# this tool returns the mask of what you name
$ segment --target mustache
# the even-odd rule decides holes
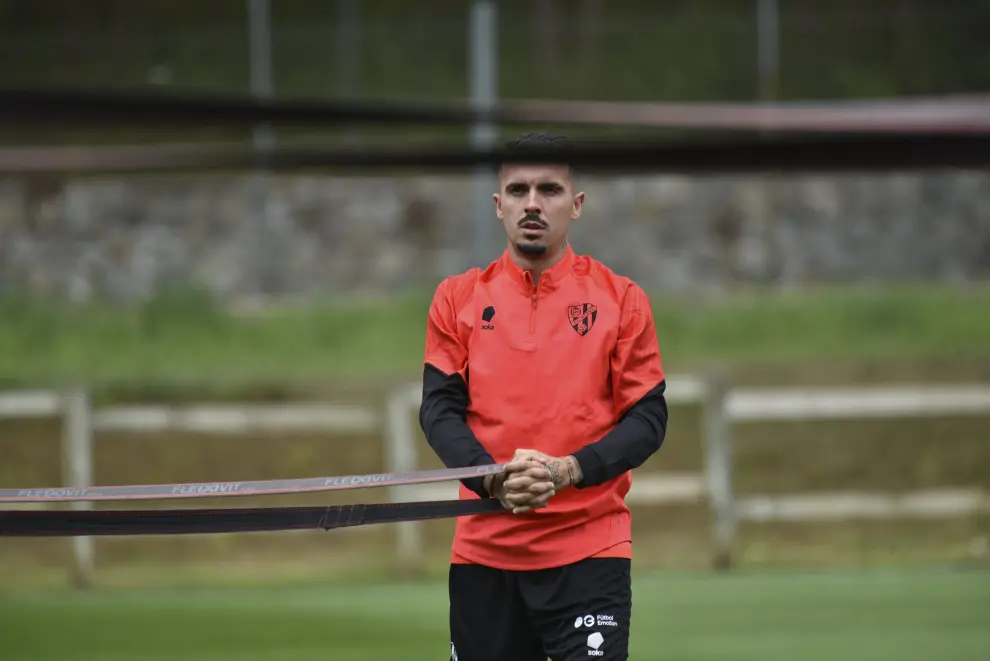
[[[535,222],[540,224],[542,228],[547,228],[548,224],[537,214],[527,214],[517,223],[517,227],[520,227],[524,224],[528,222]]]

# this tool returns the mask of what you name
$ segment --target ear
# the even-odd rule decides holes
[[[581,192],[575,195],[574,200],[572,207],[572,219],[575,220],[579,218],[583,209],[583,205],[585,197],[585,192]]]
[[[501,205],[500,195],[496,193],[493,196],[493,200],[495,203],[496,215],[500,220],[503,219],[503,215]]]

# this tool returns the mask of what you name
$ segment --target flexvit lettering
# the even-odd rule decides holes
[[[185,485],[178,485],[172,488],[172,494],[207,494],[236,492],[240,489],[241,483],[211,483],[209,484]]]
[[[392,481],[395,475],[389,474],[382,474],[380,475],[354,476],[333,477],[325,479],[325,486],[339,486],[351,484],[372,484]]]
[[[23,498],[50,498],[73,497],[85,497],[90,490],[86,488],[51,488],[49,489],[32,489],[22,490],[18,492],[18,497]]]

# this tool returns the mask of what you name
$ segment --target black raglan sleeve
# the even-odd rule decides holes
[[[667,429],[668,410],[665,398],[666,385],[651,307],[645,293],[637,286],[631,285],[623,302],[618,339],[610,357],[614,406],[620,415],[616,426],[599,440],[580,449],[574,454],[583,474],[583,480],[575,487],[584,488],[601,484],[641,465],[661,447]]]
[[[447,468],[494,464],[494,460],[477,439],[465,421],[468,401],[468,388],[460,374],[446,375],[430,363],[424,366],[422,403],[419,414],[420,423],[429,444]],[[462,480],[463,484],[482,498],[490,497],[484,486],[484,477]]]
[[[468,378],[468,351],[458,332],[456,310],[451,299],[451,279],[447,278],[439,285],[433,299],[428,315],[423,377],[422,401],[419,411],[419,421],[428,443],[447,468],[456,468],[496,463],[468,426],[466,420],[469,401]],[[465,486],[483,499],[491,495],[484,489],[484,477],[461,480]]]
[[[599,440],[580,449],[574,455],[583,473],[583,480],[574,486],[582,488],[601,484],[641,465],[661,447],[666,433],[668,411],[664,395],[666,383],[662,381],[647,393],[627,411],[614,428]]]

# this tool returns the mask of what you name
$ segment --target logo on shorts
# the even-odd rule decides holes
[[[613,615],[599,614],[597,617],[597,627],[617,627],[618,625]]]
[[[579,335],[584,336],[591,330],[595,323],[597,316],[597,306],[589,303],[568,306],[568,320],[571,326]]]
[[[590,649],[588,651],[588,656],[604,656],[604,652],[600,648],[604,642],[604,638],[602,634],[598,632],[594,632],[588,636],[587,645]]]
[[[582,616],[577,617],[574,623],[574,628],[580,628],[583,626],[588,627],[592,627],[595,623],[595,618],[589,614],[582,617]]]
[[[453,642],[451,642],[450,645],[450,661],[458,661],[458,656]]]

